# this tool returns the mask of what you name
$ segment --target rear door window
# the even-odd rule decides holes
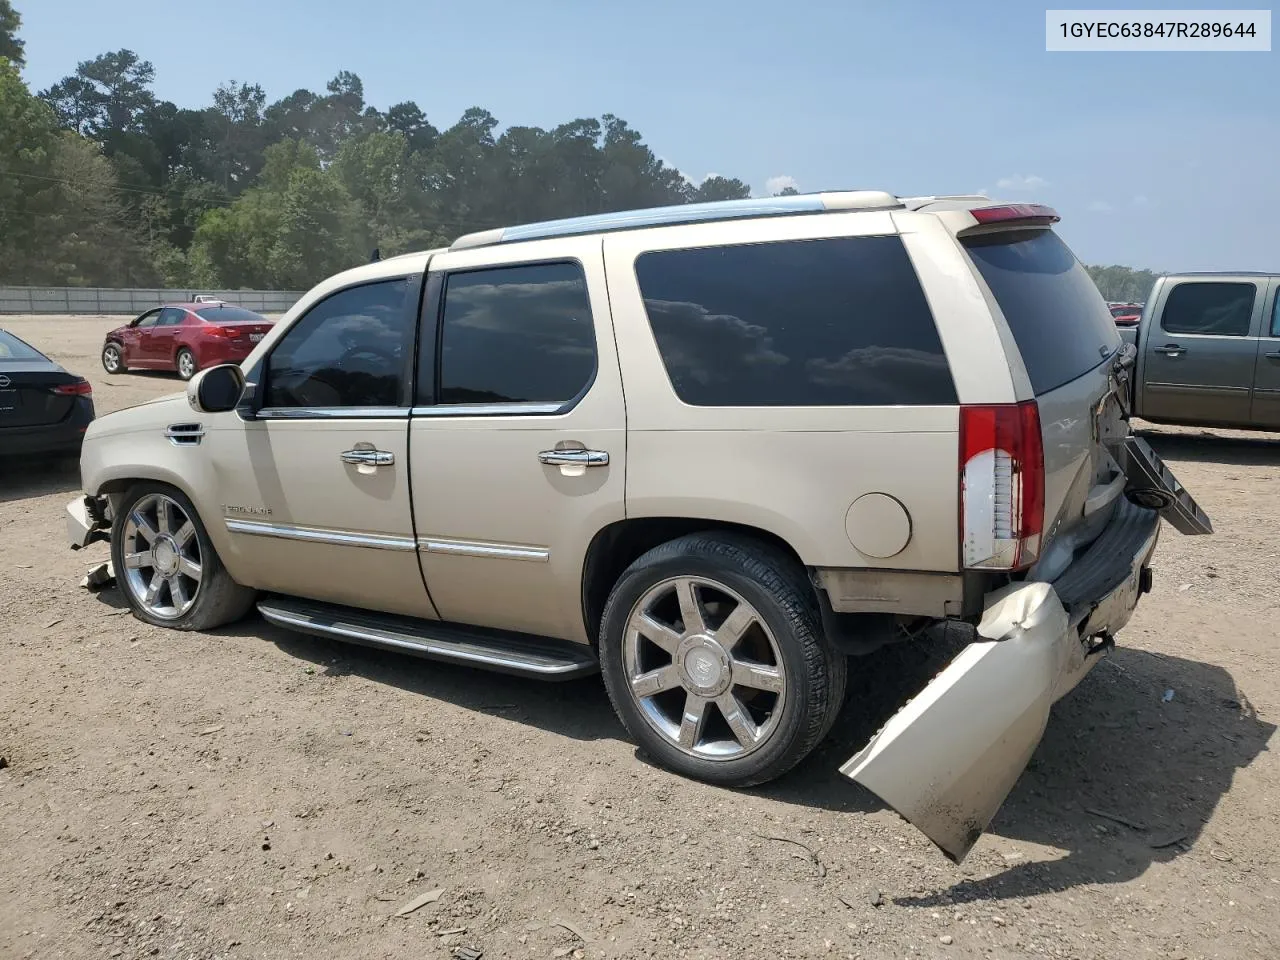
[[[652,330],[674,391],[684,403],[703,406],[951,405],[957,403],[957,395],[932,314],[900,237],[889,236],[792,241],[649,252],[637,257],[635,270]]]
[[[442,321],[439,404],[514,403],[567,403],[585,392],[594,379],[596,364],[595,334],[585,275],[578,262],[526,264],[449,274],[447,280]]]
[[[1051,229],[1001,231],[964,238],[961,242],[998,303],[1019,350],[1035,394],[1045,394],[1087,373],[1112,355],[1121,343],[1112,315],[1092,279],[1067,246]]]
[[[1176,285],[1167,296],[1161,317],[1161,327],[1166,333],[1237,337],[1245,337],[1249,334],[1253,309],[1258,287],[1248,282],[1225,282],[1185,281]]]

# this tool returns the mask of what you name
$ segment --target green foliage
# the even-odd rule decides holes
[[[366,262],[375,246],[384,256],[442,245],[462,233],[517,223],[662,205],[746,198],[750,188],[740,180],[713,175],[697,185],[655,156],[640,134],[619,117],[579,118],[549,129],[519,125],[503,128],[484,108],[471,107],[451,126],[438,130],[414,101],[396,103],[384,113],[366,103],[360,77],[339,71],[321,93],[300,89],[271,104],[257,84],[234,81],[217,86],[209,106],[194,111],[154,97],[154,66],[131,50],[116,50],[79,63],[75,72],[34,97],[15,69],[23,53],[10,0],[0,0],[0,282],[125,284],[152,283],[224,287],[306,288],[334,272]],[[1110,299],[1144,297],[1152,274],[1110,267],[1090,269]]]
[[[1144,302],[1159,274],[1150,270],[1131,268],[1117,265],[1105,266],[1094,265],[1085,267],[1105,299],[1112,302]]]
[[[18,38],[17,34],[21,24],[21,17],[13,8],[10,0],[0,0],[0,57],[19,67],[24,66],[24,42]]]

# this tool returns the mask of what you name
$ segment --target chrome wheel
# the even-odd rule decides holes
[[[181,378],[188,381],[195,373],[195,363],[193,355],[188,351],[184,350],[179,352],[177,359],[178,371]]]
[[[133,599],[151,615],[161,619],[178,619],[190,610],[198,596],[202,581],[201,550],[193,522],[179,502],[163,494],[151,493],[135,502],[125,519],[122,546],[125,584]]]
[[[103,366],[108,373],[117,373],[121,365],[121,355],[118,347],[111,345],[104,349],[103,356]]]
[[[754,752],[768,741],[780,722],[787,692],[787,674],[777,641],[754,606],[723,584],[699,577],[681,577],[660,582],[643,594],[630,613],[623,637],[623,662],[631,696],[650,727],[685,754],[704,760],[735,760]]]

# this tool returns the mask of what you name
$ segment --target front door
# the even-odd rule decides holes
[[[1252,413],[1251,419],[1254,426],[1280,429],[1280,279],[1271,279],[1267,308],[1264,312],[1262,335],[1258,341]]]
[[[237,430],[211,431],[204,444],[215,443],[222,514],[240,577],[260,589],[374,610],[435,618],[417,560],[410,503],[408,441],[412,348],[421,275],[394,278],[341,289],[315,304],[291,326],[249,378],[257,381],[258,411]]]
[[[176,350],[176,335],[186,315],[182,309],[174,307],[165,307],[160,312],[157,322],[142,339],[142,357],[151,366],[166,369],[174,366]]]
[[[1154,420],[1191,424],[1246,425],[1249,419],[1257,344],[1256,335],[1262,289],[1266,286],[1253,280],[1183,280],[1167,287],[1152,312],[1153,327],[1148,333],[1145,347],[1143,414]]]
[[[581,592],[584,557],[595,532],[624,517],[625,408],[604,279],[601,239],[596,237],[523,245],[505,256],[491,248],[433,256],[426,290],[418,371],[419,397],[410,428],[414,516],[426,583],[442,619],[587,642]]]
[[[150,365],[146,351],[148,339],[160,317],[161,309],[156,308],[142,314],[121,332],[125,366],[146,367]]]

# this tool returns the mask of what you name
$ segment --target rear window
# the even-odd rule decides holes
[[[1047,393],[1089,372],[1112,354],[1121,342],[1108,307],[1091,278],[1063,241],[1049,229],[998,232],[965,238],[962,242],[996,300],[1007,321],[1036,395]]]
[[[47,359],[43,354],[16,337],[0,329],[0,362],[11,361],[30,361]]]
[[[267,323],[266,318],[256,313],[243,308],[232,306],[218,306],[214,305],[197,308],[194,312],[203,319],[210,322],[252,322]]]
[[[657,346],[676,394],[685,403],[701,406],[955,405],[957,396],[933,318],[901,239],[892,236],[793,241],[647,252],[636,259],[636,275]]]

